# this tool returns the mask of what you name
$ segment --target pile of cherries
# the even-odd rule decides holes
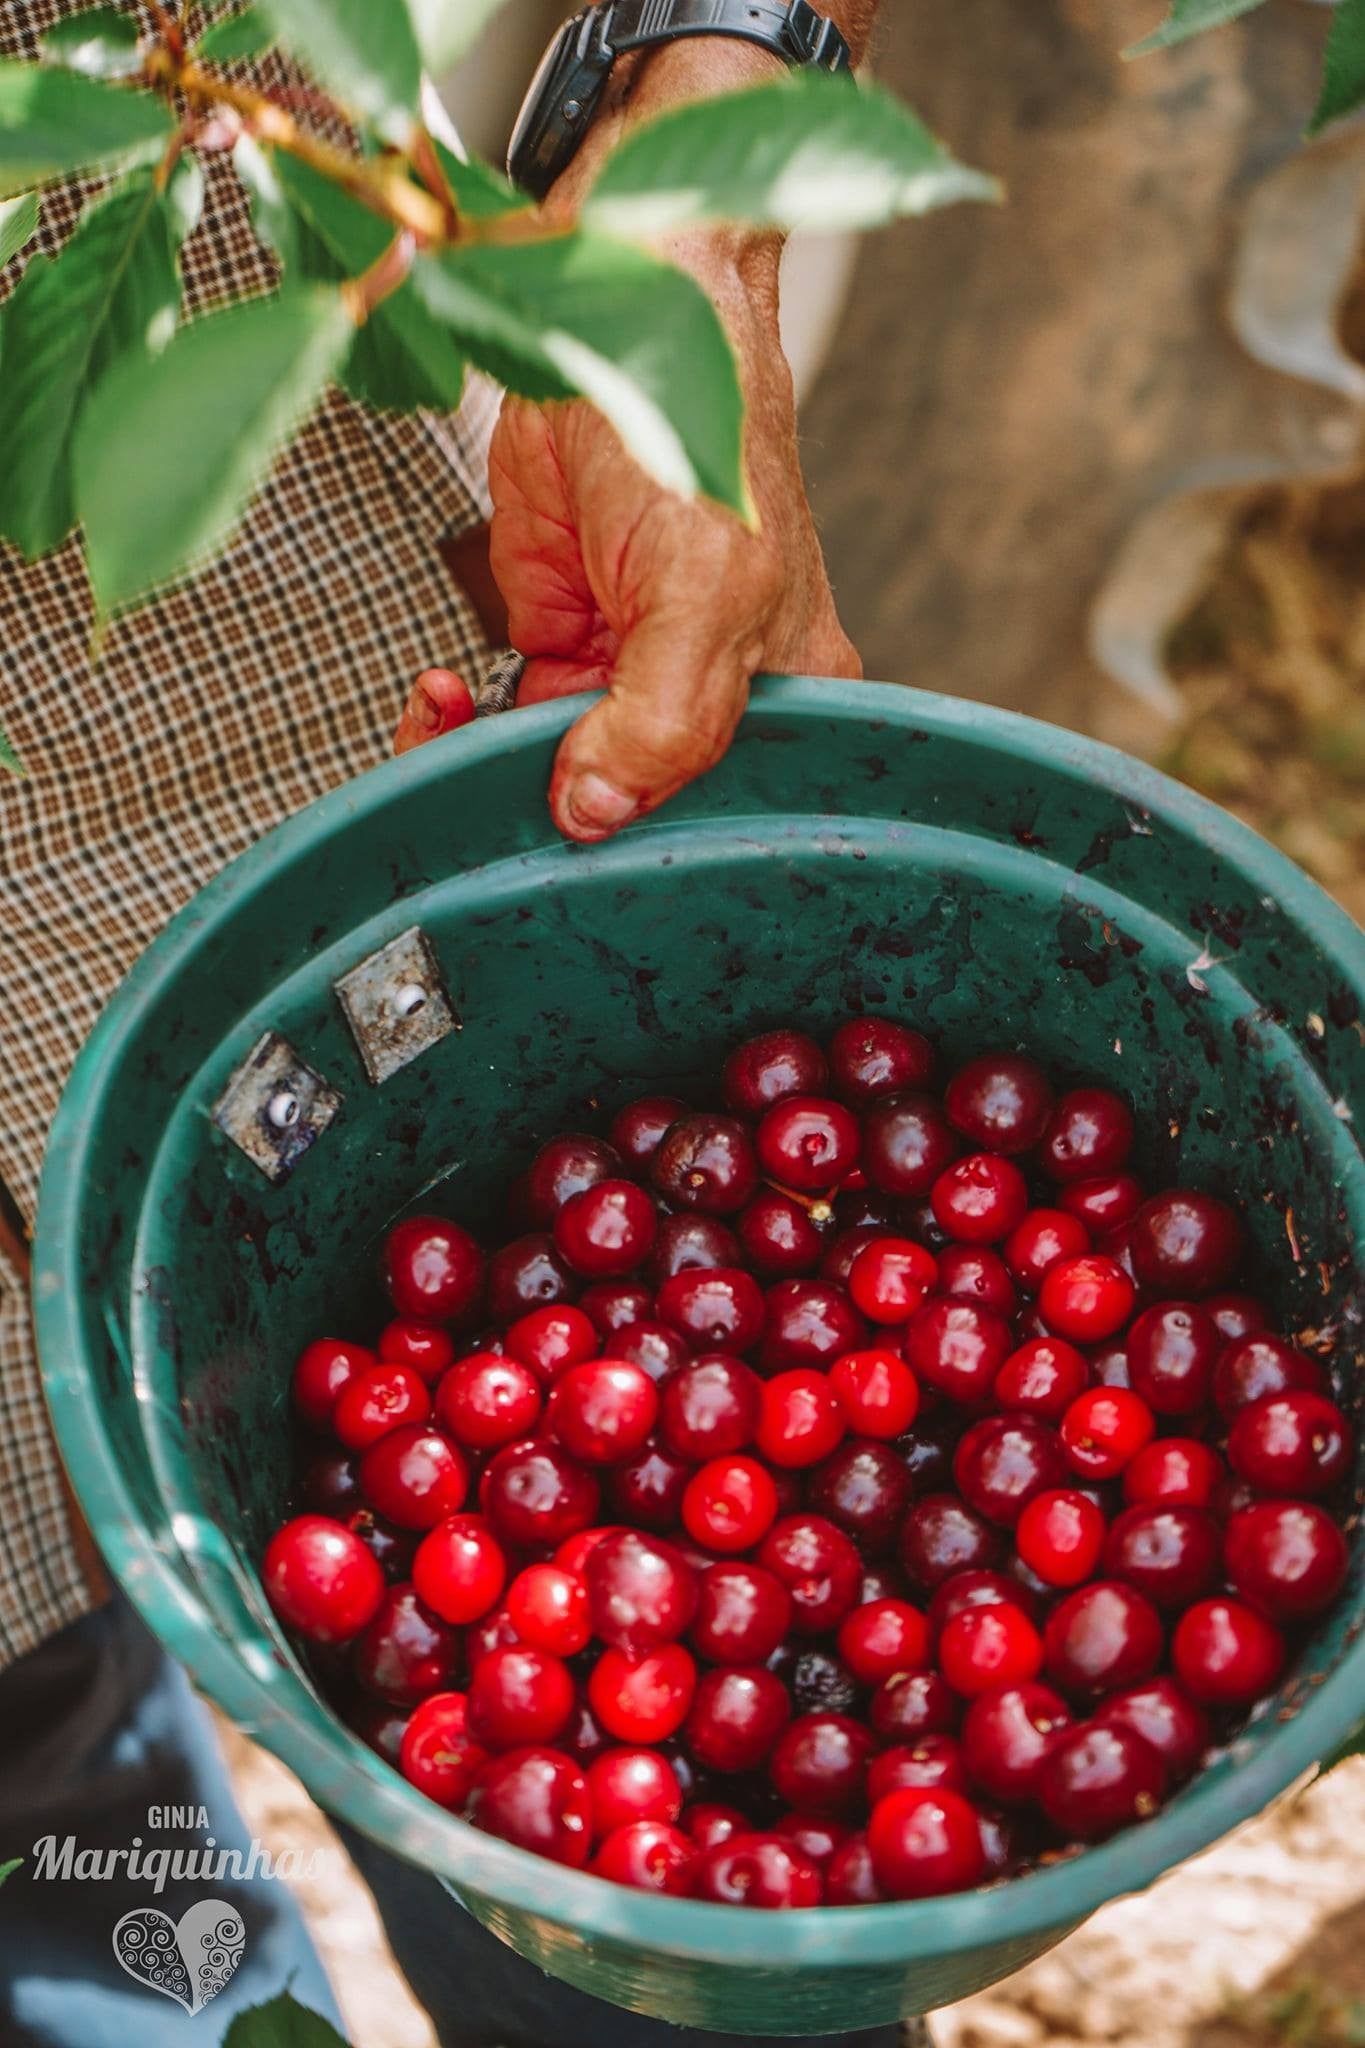
[[[511,1194],[513,1236],[489,1252],[459,1225],[424,1214],[388,1236],[384,1275],[396,1314],[373,1347],[327,1338],[308,1345],[294,1371],[300,1511],[268,1543],[266,1592],[352,1725],[431,1799],[512,1843],[623,1884],[748,1907],[850,1905],[968,1888],[1151,1815],[1285,1671],[1298,1632],[1334,1602],[1346,1576],[1351,1432],[1320,1361],[1272,1330],[1262,1301],[1238,1290],[1243,1226],[1227,1202],[1189,1188],[1150,1192],[1128,1167],[1134,1119],[1120,1096],[1092,1086],[1057,1094],[1037,1063],[1008,1051],[971,1060],[934,1093],[935,1051],[920,1033],[885,1019],[852,1019],[823,1048],[797,1030],[770,1031],[734,1049],[723,1069],[723,1111],[659,1095],[627,1104],[602,1138],[573,1132],[545,1143]]]

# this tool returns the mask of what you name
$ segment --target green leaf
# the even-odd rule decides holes
[[[803,70],[740,93],[686,103],[635,129],[609,157],[582,210],[583,224],[635,238],[720,219],[750,221],[789,229],[856,230],[964,200],[999,199],[998,181],[958,163],[906,105],[875,86],[859,87],[850,79]]]
[[[111,6],[97,6],[59,20],[42,40],[41,51],[44,60],[92,78],[113,79],[135,75],[142,67],[136,18]]]
[[[8,1860],[0,1865],[0,1886],[21,1867],[25,1860],[22,1855]],[[0,742],[5,750],[4,765],[21,774],[24,772],[7,740],[0,734]]]
[[[390,141],[404,146],[418,117],[423,62],[406,0],[260,0],[261,12],[281,43],[352,112],[372,124]]]
[[[263,55],[273,44],[274,34],[263,18],[258,7],[249,5],[240,12],[228,16],[211,25],[199,40],[193,52],[196,58],[205,61],[224,64],[252,59]]]
[[[37,193],[29,193],[8,200],[0,201],[0,268],[7,264],[30,240],[38,225],[40,212],[40,202]]]
[[[1365,102],[1365,0],[1339,0],[1333,11],[1327,37],[1320,97],[1308,128],[1309,135],[1316,133],[1331,122],[1356,110]]]
[[[412,280],[431,311],[449,325],[472,360],[521,395],[541,400],[583,395],[613,423],[626,446],[657,481],[688,496],[702,491],[745,516],[750,516],[742,459],[742,401],[736,365],[711,300],[690,277],[636,247],[581,232],[526,243],[472,245],[416,262]]]
[[[507,178],[479,157],[462,159],[437,139],[433,138],[435,150],[460,213],[471,219],[491,218],[527,207],[531,203]]]
[[[293,277],[328,284],[361,274],[392,240],[392,229],[325,177],[284,153],[267,153],[245,138],[234,151],[237,168],[252,192],[257,229]],[[449,411],[458,405],[464,389],[465,360],[448,327],[432,316],[408,281],[382,301],[354,337],[340,381],[351,396],[377,408],[407,412],[420,407]]]
[[[165,193],[158,192],[153,171],[140,170],[88,207],[78,227],[56,258],[35,255],[0,316],[0,443],[8,452],[0,471],[0,530],[31,560],[59,545],[74,523],[70,456],[78,422],[90,395],[113,362],[129,356],[144,362],[171,339],[181,296],[176,252],[198,213],[203,178],[194,159],[181,159]]]
[[[173,131],[173,117],[167,107],[154,97],[48,67],[0,61],[0,198],[27,191],[29,187],[78,172],[106,171],[156,160],[163,153]]]
[[[431,72],[438,73],[453,64],[479,37],[487,23],[503,4],[505,0],[408,0],[425,64]]]
[[[233,2019],[223,2037],[222,2048],[348,2048],[343,2038],[329,2022],[284,1993],[265,2004],[248,2008]]]
[[[1123,51],[1124,58],[1130,59],[1176,44],[1231,21],[1263,4],[1265,0],[1172,0],[1169,16],[1157,29]]]
[[[338,291],[297,288],[215,313],[181,328],[156,361],[128,357],[111,368],[83,412],[74,447],[75,500],[85,531],[88,572],[98,610],[107,616],[199,564],[225,541],[277,456],[321,399],[355,332]]]

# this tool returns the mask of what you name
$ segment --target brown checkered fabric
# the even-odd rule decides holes
[[[0,1178],[31,1222],[45,1135],[74,1057],[114,986],[155,933],[220,868],[278,821],[383,756],[412,675],[436,660],[476,675],[488,657],[476,617],[437,556],[438,543],[486,516],[486,449],[497,393],[478,382],[457,418],[371,416],[335,392],[281,462],[226,555],[189,585],[117,625],[94,672],[86,658],[92,608],[76,543],[31,568],[0,543],[0,717],[31,770],[29,782],[0,781]],[[0,1665],[29,1649],[92,1604],[64,1512],[58,1460],[46,1423],[20,1276],[0,1263]],[[195,311],[273,282],[230,168],[214,161],[204,219],[183,252],[188,303]],[[0,55],[33,57],[44,29],[85,0],[0,0]],[[55,248],[70,230],[91,184],[49,198],[36,247]],[[267,88],[289,82],[280,61],[267,58],[253,73]],[[0,279],[2,297],[22,267],[22,257]]]

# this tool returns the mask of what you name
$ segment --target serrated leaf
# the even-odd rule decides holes
[[[59,20],[42,39],[41,52],[44,60],[92,78],[113,79],[135,75],[141,67],[137,20],[113,6],[97,6]]]
[[[236,165],[253,198],[253,216],[259,236],[275,251],[288,275],[296,279],[332,283],[361,274],[382,252],[392,238],[392,229],[325,177],[284,153],[268,152],[244,137],[233,152]],[[378,409],[408,412],[419,407],[453,411],[462,397],[466,362],[448,328],[432,316],[408,282],[380,302],[355,336],[339,380],[351,396]]]
[[[738,93],[684,104],[634,129],[609,158],[582,208],[583,223],[611,233],[641,238],[706,221],[737,220],[791,229],[858,230],[963,200],[999,199],[998,181],[958,163],[909,107],[876,86],[860,87],[850,79],[804,70]]]
[[[460,214],[470,219],[486,219],[526,208],[531,202],[507,178],[480,157],[460,158],[438,139],[433,138],[435,149]]]
[[[31,560],[59,545],[75,522],[71,482],[71,449],[82,409],[112,363],[129,355],[143,361],[170,340],[179,309],[178,247],[197,215],[202,174],[190,158],[179,163],[166,193],[158,191],[152,170],[139,171],[88,207],[73,235],[55,258],[35,255],[0,315],[0,444],[8,452],[0,471],[0,531]]]
[[[222,2048],[348,2048],[345,2040],[325,2018],[301,2005],[286,1992],[264,2004],[249,2008],[235,2016],[223,2037]]]
[[[75,501],[85,532],[88,573],[99,613],[108,616],[196,566],[226,540],[277,456],[318,403],[345,355],[354,331],[338,291],[299,287],[215,313],[182,328],[156,361],[124,359],[109,371],[90,400],[78,426],[74,454]]]
[[[506,0],[408,0],[423,59],[429,71],[437,73],[447,68],[469,49]]]
[[[157,160],[174,131],[171,111],[157,98],[51,67],[0,61],[0,197],[7,197],[56,178],[79,172],[107,171]]]
[[[279,40],[349,110],[371,124],[392,143],[405,144],[418,117],[423,62],[407,0],[260,0],[262,13]]]
[[[9,200],[0,201],[0,268],[7,264],[29,241],[37,228],[40,215],[40,202],[37,193],[28,193]]]
[[[1265,0],[1172,0],[1171,10],[1165,21],[1155,30],[1123,51],[1123,57],[1130,59],[1176,44],[1229,22],[1263,4]]]
[[[1315,134],[1331,122],[1355,111],[1365,102],[1365,0],[1339,0],[1332,13],[1326,44],[1320,97],[1308,127],[1309,134]]]
[[[412,280],[431,311],[448,324],[472,360],[521,395],[542,400],[580,395],[591,400],[614,425],[628,449],[657,481],[689,497],[701,491],[747,517],[750,513],[742,462],[742,400],[735,362],[714,306],[688,275],[631,245],[580,232],[525,243],[471,245],[416,262]]]
[[[210,26],[195,45],[194,54],[199,60],[223,64],[249,60],[263,55],[274,43],[274,34],[256,6],[248,6],[240,12],[226,17]]]

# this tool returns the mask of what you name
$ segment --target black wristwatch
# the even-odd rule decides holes
[[[541,200],[575,154],[591,122],[617,56],[689,37],[720,35],[756,43],[794,65],[812,65],[833,73],[850,69],[850,51],[840,31],[805,0],[655,0],[606,0],[571,17],[553,40],[537,69],[515,125],[508,153],[508,171],[516,183]]]

